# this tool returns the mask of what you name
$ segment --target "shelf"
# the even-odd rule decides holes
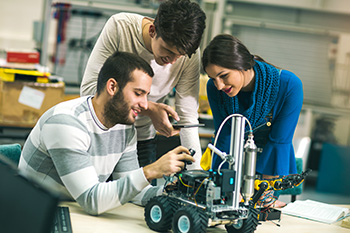
[[[301,33],[306,33],[322,35],[328,35],[337,36],[341,33],[338,31],[322,28],[321,27],[317,28],[313,25],[304,25],[292,23],[287,23],[285,22],[281,23],[260,19],[254,19],[250,17],[233,16],[224,14],[225,24],[225,28],[229,27],[229,23],[231,26],[232,24],[245,26],[256,27],[271,29],[289,31]]]
[[[58,1],[56,2],[63,3],[68,3],[73,5],[71,6],[78,6],[81,8],[87,8],[97,10],[102,10],[115,11],[113,12],[118,11],[123,12],[123,11],[136,13],[150,15],[155,15],[157,11],[158,6],[149,4],[147,5],[138,4],[131,2],[123,1],[117,0],[119,1],[98,1],[74,0],[72,1]],[[52,1],[55,2],[57,1]]]
[[[228,2],[237,3],[252,4],[257,5],[276,6],[285,8],[289,8],[306,10],[322,12],[328,13],[345,14],[350,15],[350,3],[346,1],[324,0],[292,0],[294,1],[286,0],[228,0]],[[349,6],[345,8],[344,4],[349,4]]]

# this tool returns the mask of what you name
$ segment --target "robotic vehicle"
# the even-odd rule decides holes
[[[207,228],[219,225],[224,225],[228,233],[253,233],[257,228],[259,221],[266,220],[265,212],[256,206],[259,199],[266,190],[281,190],[291,188],[297,186],[302,183],[309,171],[299,174],[291,175],[282,178],[269,180],[262,180],[256,179],[255,168],[258,149],[254,142],[252,133],[249,134],[247,141],[243,145],[244,139],[245,120],[249,123],[246,118],[238,114],[232,114],[232,140],[231,144],[230,155],[220,151],[214,146],[209,143],[208,147],[222,158],[224,162],[229,162],[229,169],[220,169],[222,163],[217,170],[184,170],[170,177],[164,177],[166,181],[164,185],[165,195],[153,197],[145,206],[145,220],[148,226],[153,230],[160,232],[165,232],[171,229],[175,233],[195,233],[206,232]],[[280,211],[276,210],[273,212],[278,220],[280,216]]]

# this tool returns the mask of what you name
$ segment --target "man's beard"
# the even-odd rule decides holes
[[[135,123],[129,117],[130,113],[130,109],[127,103],[124,99],[124,95],[123,95],[122,91],[118,91],[113,97],[113,98],[109,100],[106,104],[104,108],[104,120],[105,120],[108,127],[112,127],[117,124],[125,124],[129,125]]]

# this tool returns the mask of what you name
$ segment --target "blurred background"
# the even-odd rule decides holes
[[[291,70],[302,80],[304,88],[304,103],[294,138],[294,144],[297,156],[303,160],[303,168],[310,168],[314,171],[307,178],[302,194],[297,198],[307,198],[334,203],[350,204],[350,41],[350,1],[346,0],[199,0],[198,2],[207,15],[207,25],[201,45],[202,50],[216,34],[227,33],[237,36],[248,48],[251,52],[284,69]],[[61,101],[79,96],[79,87],[88,57],[107,19],[112,15],[119,12],[133,12],[154,18],[161,1],[157,0],[78,0],[74,1],[32,0],[0,1],[0,144],[13,143],[23,144],[31,129],[40,115],[50,107]],[[205,88],[207,77],[202,73],[200,92],[200,121],[205,123],[206,127],[200,128],[200,136],[204,150],[214,131]],[[160,152],[178,144],[179,138],[159,138],[169,142],[167,148],[159,148]],[[19,61],[18,53],[34,56],[33,61]],[[168,104],[172,105],[174,96],[171,92],[168,97]]]

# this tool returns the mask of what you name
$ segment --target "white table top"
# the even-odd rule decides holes
[[[73,232],[76,233],[109,233],[116,232],[120,233],[143,232],[155,232],[148,228],[144,219],[144,208],[129,203],[98,216],[93,216],[86,214],[80,206],[75,202],[62,202],[61,206],[69,206]],[[269,233],[273,232],[294,233],[349,233],[350,229],[340,227],[340,222],[331,225],[295,217],[281,214],[280,228],[270,221],[259,223],[263,223],[257,227],[256,233]],[[207,232],[226,232],[224,226],[219,226],[214,228],[208,228]],[[349,208],[350,205],[345,205],[343,206]]]

